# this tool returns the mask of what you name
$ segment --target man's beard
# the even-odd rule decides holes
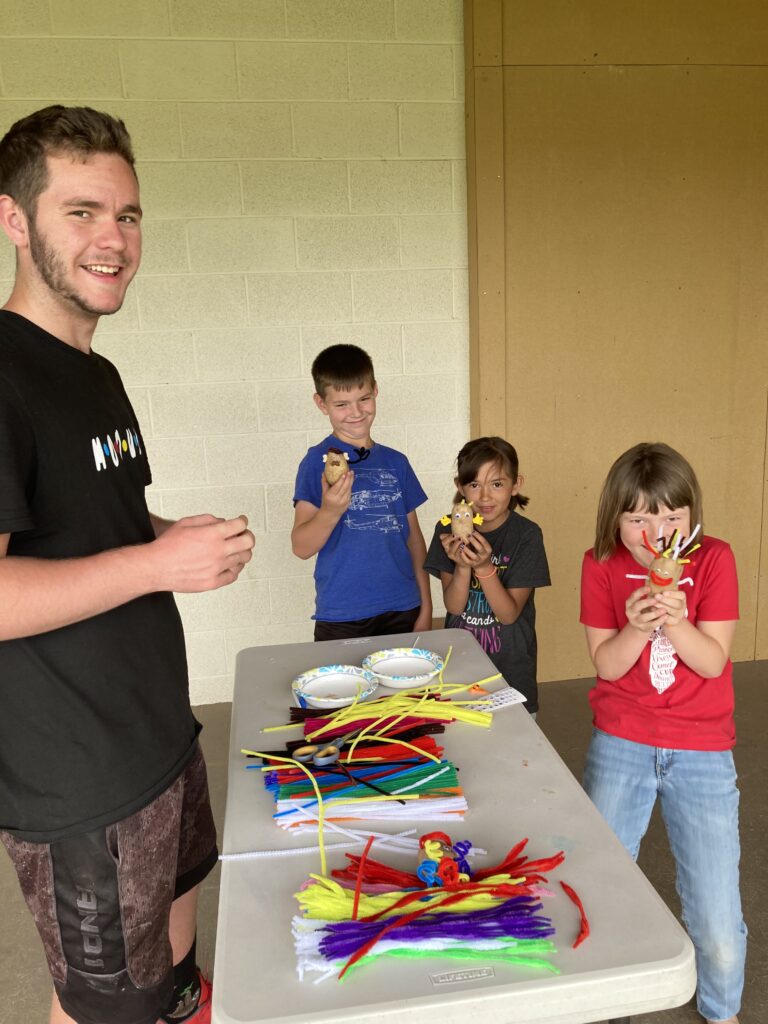
[[[104,309],[95,307],[73,289],[67,281],[64,264],[58,255],[37,230],[33,218],[28,221],[28,229],[31,258],[45,284],[54,292],[87,314],[94,316],[109,315],[117,312],[120,307]]]

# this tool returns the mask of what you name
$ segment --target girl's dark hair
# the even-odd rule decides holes
[[[375,378],[372,360],[366,351],[353,344],[340,343],[328,347],[319,353],[313,362],[311,370],[316,392],[323,400],[329,386],[339,390],[350,390],[355,387],[375,386]]]
[[[35,218],[38,196],[46,189],[48,182],[47,155],[65,155],[85,161],[95,153],[117,154],[123,158],[135,172],[135,163],[130,136],[122,120],[88,107],[67,107],[56,105],[39,110],[17,121],[0,141],[0,193],[12,196],[28,217]]]
[[[466,443],[457,455],[457,484],[465,486],[476,480],[481,467],[489,462],[497,464],[510,476],[513,481],[517,481],[519,474],[518,456],[514,447],[500,436],[477,438]],[[510,497],[509,508],[524,507],[529,503],[529,498],[519,493]],[[462,495],[457,491],[454,502],[461,501]]]
[[[701,491],[695,472],[684,457],[665,443],[640,443],[622,454],[611,467],[602,490],[598,507],[594,556],[598,560],[605,560],[613,554],[617,546],[620,515],[625,512],[644,510],[657,515],[660,504],[672,509],[689,507],[691,526],[704,523]]]

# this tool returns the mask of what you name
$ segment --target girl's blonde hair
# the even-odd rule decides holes
[[[457,457],[457,483],[463,487],[475,481],[481,467],[490,462],[498,465],[516,482],[519,476],[519,468],[517,452],[509,442],[498,436],[478,438],[467,442],[460,451]],[[510,497],[509,508],[524,507],[528,504],[529,498],[519,493]],[[453,502],[462,501],[462,493],[457,491]]]
[[[681,454],[664,443],[641,443],[628,450],[614,462],[605,481],[598,506],[594,555],[599,562],[609,558],[616,549],[621,513],[642,510],[657,515],[660,504],[672,509],[689,507],[691,526],[701,523],[703,529],[703,512],[701,490],[693,468]]]

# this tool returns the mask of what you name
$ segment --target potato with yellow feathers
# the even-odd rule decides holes
[[[478,513],[473,515],[472,508],[472,502],[468,503],[463,499],[453,505],[451,514],[443,516],[440,521],[442,525],[446,526],[450,524],[452,535],[465,541],[473,534],[475,525],[482,525],[483,517]]]

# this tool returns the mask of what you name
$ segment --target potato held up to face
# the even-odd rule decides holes
[[[329,448],[327,453],[322,457],[325,464],[324,473],[326,479],[331,486],[348,472],[348,454],[335,448]]]
[[[683,570],[683,563],[669,557],[659,556],[654,558],[649,567],[648,584],[651,593],[658,594],[676,590]]]
[[[452,535],[466,541],[473,534],[475,524],[481,524],[483,520],[479,514],[473,515],[471,504],[464,500],[453,505],[450,519]]]

